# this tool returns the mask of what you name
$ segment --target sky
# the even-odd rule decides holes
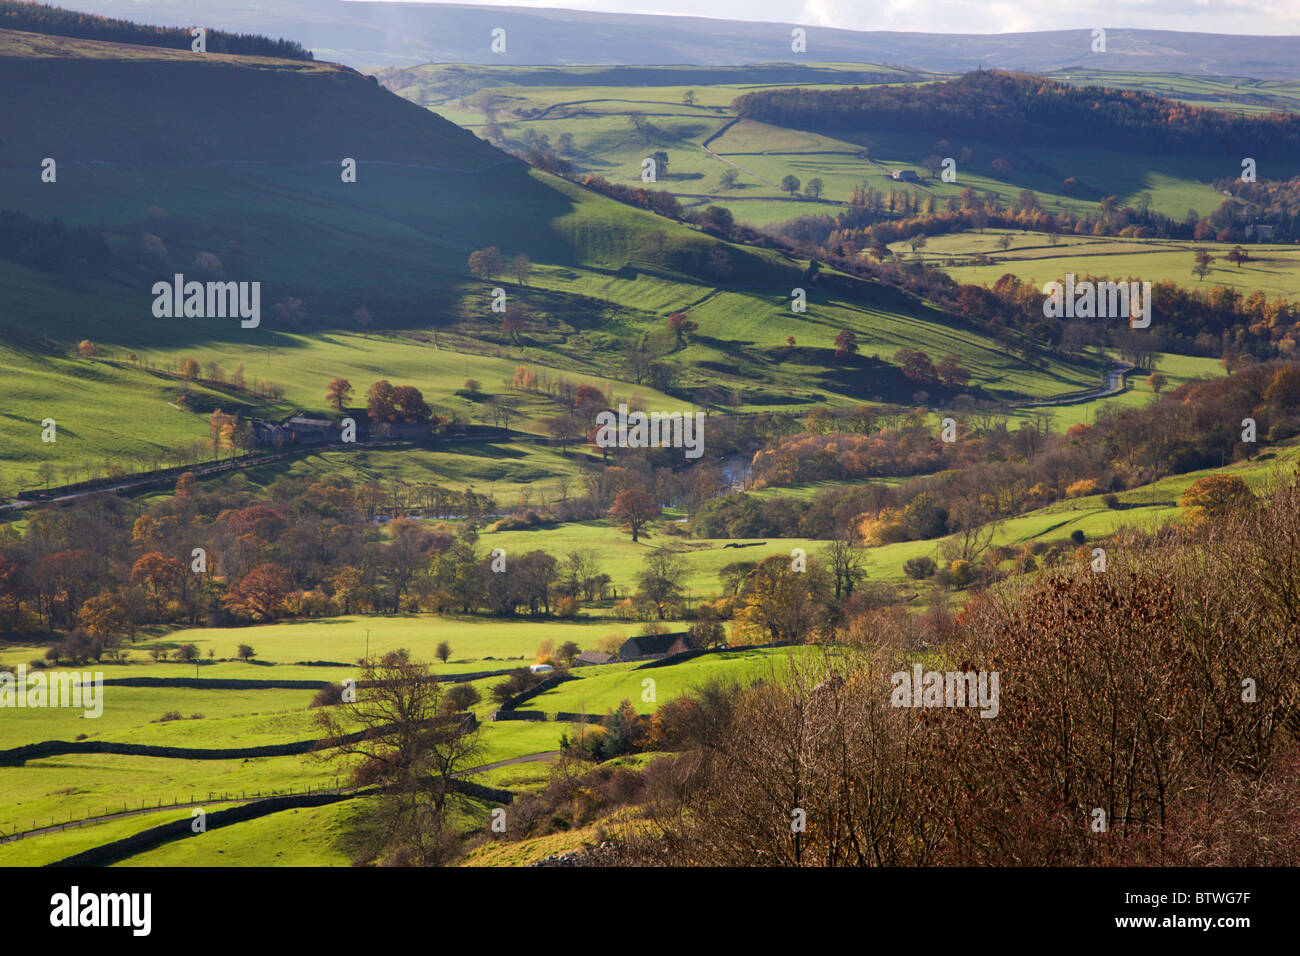
[[[1137,28],[1235,34],[1276,35],[1300,35],[1300,0],[455,0],[482,6],[555,7],[616,13],[667,14],[758,21],[784,22],[849,29],[955,33],[993,33],[1066,29]]]

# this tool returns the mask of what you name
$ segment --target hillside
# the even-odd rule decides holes
[[[729,394],[742,410],[911,397],[888,358],[903,345],[961,357],[978,386],[999,397],[1043,396],[1087,386],[1098,376],[1092,360],[1027,365],[965,320],[883,286],[844,278],[810,281],[810,311],[791,319],[789,290],[803,281],[808,264],[770,249],[744,248],[537,171],[351,69],[331,64],[192,52],[0,30],[0,81],[28,92],[7,106],[0,208],[22,216],[10,228],[44,236],[39,256],[17,241],[13,259],[0,261],[0,288],[19,308],[0,319],[0,345],[14,374],[32,374],[55,353],[90,382],[86,360],[61,357],[85,339],[129,376],[148,370],[142,394],[187,387],[173,372],[182,359],[217,368],[218,394],[194,407],[259,407],[253,386],[295,407],[321,408],[327,383],[341,375],[363,390],[378,377],[415,384],[442,415],[490,423],[486,400],[502,393],[522,362],[554,379],[582,375],[601,388],[662,406]],[[76,427],[83,407],[100,404],[86,395],[45,410],[25,407],[2,423],[9,484],[32,488],[34,463],[52,453],[60,466],[150,453],[182,431],[202,440],[208,421],[195,413],[115,447],[102,433]],[[158,319],[151,314],[153,283],[177,274],[262,283],[262,321],[253,329],[220,320]],[[470,276],[469,253],[491,245],[531,261],[526,280]],[[634,381],[623,365],[626,351],[646,342],[673,374]],[[488,304],[498,282],[526,309],[524,327],[508,335]],[[540,394],[517,395],[520,428],[539,432],[554,406]],[[702,330],[689,344],[665,339],[664,316],[691,309]],[[856,333],[867,360],[846,365],[832,355],[832,342],[844,328]],[[41,447],[30,427],[52,411],[66,428],[56,448]],[[467,378],[487,384],[478,401],[457,396]],[[48,156],[58,162],[56,182],[41,182],[41,162]],[[345,157],[358,161],[356,183],[341,181]],[[248,388],[222,386],[242,366]],[[74,245],[61,222],[82,229]]]
[[[980,70],[946,82],[918,85],[884,85],[863,89],[809,90],[769,90],[746,94],[735,103],[735,111],[746,119],[800,128],[839,131],[884,129],[999,141],[1025,148],[1047,141],[1056,146],[1094,146],[1105,143],[1116,149],[1277,158],[1291,156],[1300,140],[1300,117],[1287,113],[1248,116],[1197,107],[1150,94],[1060,83],[1029,75]]]
[[[313,49],[318,56],[365,68],[428,63],[590,64],[594,63],[729,65],[790,60],[790,24],[746,22],[716,18],[619,14],[561,9],[323,0],[78,0],[77,7],[90,12],[176,26],[189,26],[198,18],[220,23],[227,28],[291,37]],[[980,67],[1040,71],[1086,65],[1115,70],[1236,76],[1250,63],[1249,75],[1262,79],[1300,77],[1300,38],[1235,36],[1155,30],[1107,29],[1107,53],[1093,55],[1091,29],[976,35],[923,32],[869,32],[806,26],[809,58],[823,61],[889,63],[938,72],[963,72]],[[509,39],[505,54],[491,52],[491,29],[505,28]]]

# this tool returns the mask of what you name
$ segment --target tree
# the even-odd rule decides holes
[[[835,357],[842,360],[858,352],[859,346],[856,335],[852,330],[845,329],[840,331],[835,340]]]
[[[821,178],[815,177],[808,181],[806,185],[806,193],[811,197],[815,199],[820,198],[824,189],[824,183]]]
[[[963,386],[970,380],[971,373],[961,366],[957,356],[950,355],[944,357],[934,368],[940,382],[949,387],[955,388]]]
[[[507,305],[506,310],[502,313],[501,324],[502,333],[508,336],[515,344],[519,344],[519,333],[527,327],[528,312],[521,304],[512,302]]]
[[[727,235],[734,227],[734,215],[725,207],[710,204],[701,215],[700,222],[703,227]]]
[[[123,635],[134,636],[135,626],[131,610],[118,594],[106,592],[90,598],[82,605],[78,617],[81,624],[93,637],[104,640]]]
[[[326,400],[336,411],[341,412],[344,404],[350,399],[354,391],[353,387],[347,379],[341,378],[336,378],[327,386]]]
[[[526,286],[532,270],[532,264],[530,258],[525,254],[521,253],[514,258],[513,263],[513,269],[517,282],[521,286]]]
[[[504,268],[504,259],[499,249],[495,245],[474,252],[469,256],[468,265],[471,274],[480,279],[490,279],[500,274]]]
[[[688,629],[688,634],[692,643],[697,647],[705,649],[722,646],[726,641],[726,630],[720,621],[713,619],[705,619],[693,623]]]
[[[907,242],[915,255],[918,249],[923,248],[927,245],[927,238],[924,233],[918,232],[910,237]]]
[[[562,454],[567,455],[568,445],[572,443],[584,433],[584,424],[574,413],[566,411],[547,419],[546,424],[548,432],[552,439],[560,443]]]
[[[688,318],[685,312],[669,314],[667,321],[669,330],[673,332],[676,338],[676,344],[678,348],[683,347],[691,334],[699,328],[698,323]]]
[[[1240,476],[1216,474],[1199,478],[1180,496],[1179,505],[1188,511],[1189,521],[1198,522],[1221,517],[1234,509],[1254,503],[1255,497],[1248,486]]]
[[[446,712],[443,688],[427,665],[413,661],[404,649],[385,654],[378,662],[367,662],[362,669],[355,701],[318,710],[316,719],[330,751],[329,757],[353,760],[352,783],[356,787],[379,786],[376,811],[367,830],[371,853],[382,863],[393,865],[435,865],[449,861],[459,840],[446,818],[448,796],[455,790],[454,777],[472,764],[480,751],[476,724]],[[365,731],[358,740],[351,731],[359,725]]]
[[[924,580],[934,576],[937,566],[932,558],[925,556],[908,559],[903,566],[904,573],[907,577],[917,580]]]
[[[938,380],[938,373],[931,359],[925,352],[907,348],[902,348],[893,357],[900,367],[903,375],[910,380],[922,384],[932,384]]]
[[[1154,394],[1158,396],[1167,384],[1167,380],[1165,376],[1157,371],[1147,377],[1146,382]]]
[[[255,656],[255,651],[251,645],[240,643],[237,648],[237,655],[241,661],[248,662],[252,661]]]
[[[610,517],[617,522],[623,530],[629,532],[634,543],[638,541],[648,522],[660,514],[660,509],[648,492],[639,488],[624,490],[619,494],[610,510]]]
[[[573,661],[581,652],[580,646],[574,641],[570,640],[563,643],[560,646],[554,653],[554,657],[567,665],[572,665]]]
[[[821,613],[827,588],[826,573],[815,560],[809,558],[804,571],[795,571],[788,557],[774,556],[764,560],[747,575],[740,591],[740,606],[736,613],[735,631],[755,642],[760,639],[776,643],[800,643],[810,636]]]
[[[130,575],[131,584],[144,588],[153,600],[155,619],[161,618],[164,604],[178,587],[186,571],[184,564],[179,560],[155,551],[144,554],[133,565]]]
[[[481,701],[481,695],[472,683],[465,682],[451,685],[444,694],[443,713],[454,713],[467,711]]]
[[[1215,258],[1206,248],[1198,248],[1194,250],[1194,261],[1193,272],[1201,281],[1211,270],[1211,264]]]
[[[393,407],[393,386],[386,380],[379,380],[372,384],[366,393],[368,416],[372,422],[377,424],[392,421]]]
[[[410,424],[420,424],[428,422],[432,415],[432,410],[425,401],[419,389],[413,386],[398,386],[392,390],[391,396],[393,415],[392,420],[404,422]]]
[[[199,659],[200,653],[197,645],[191,643],[187,643],[180,646],[176,651],[177,658],[183,662],[188,663],[192,663]]]
[[[275,620],[283,612],[286,601],[293,586],[293,579],[285,568],[272,564],[261,564],[250,570],[238,584],[228,590],[222,601],[223,605],[233,613],[259,621]]]
[[[734,189],[739,176],[739,170],[733,167],[728,167],[721,172],[720,181],[720,185],[722,189],[727,190]]]
[[[686,564],[679,556],[661,547],[648,554],[638,575],[638,599],[653,607],[659,621],[666,620],[669,611],[679,603],[682,593],[682,584],[686,571]]]
[[[863,552],[846,536],[835,539],[825,552],[825,560],[833,585],[834,597],[837,602],[847,600],[857,586],[866,576]]]
[[[98,350],[94,343],[87,339],[80,341],[78,348],[78,354],[80,358],[89,360],[97,356]]]
[[[451,649],[449,642],[443,640],[437,646],[435,653],[438,659],[445,664],[450,657]]]
[[[682,98],[682,105],[689,106],[687,107],[695,105],[696,96],[696,92],[693,89],[684,91]]]
[[[800,180],[795,176],[791,174],[787,174],[781,181],[781,189],[793,195],[798,192],[800,188]]]

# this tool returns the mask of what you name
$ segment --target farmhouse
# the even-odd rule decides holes
[[[1259,240],[1272,240],[1274,233],[1274,226],[1265,224],[1250,224],[1246,226],[1245,232],[1246,238],[1253,238]]]
[[[318,445],[341,441],[342,433],[339,427],[329,419],[313,417],[299,411],[280,422],[255,421],[253,425],[254,435],[258,444],[279,446],[287,444]]]
[[[890,177],[894,180],[904,182],[919,182],[919,178],[916,172],[910,169],[893,170]]]
[[[573,659],[576,666],[591,666],[607,664],[613,660],[613,655],[603,652],[595,650],[584,650]]]
[[[687,633],[670,633],[668,634],[646,635],[630,638],[621,645],[618,654],[619,659],[624,662],[657,658],[695,648],[695,645]]]

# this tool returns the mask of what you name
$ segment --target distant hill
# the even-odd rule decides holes
[[[189,50],[193,41],[190,29],[181,27],[158,27],[139,24],[127,20],[88,15],[57,6],[20,0],[0,0],[0,28],[61,36]],[[275,40],[259,35],[239,35],[207,28],[203,46],[206,52],[269,56],[290,59],[312,60],[312,53],[293,41]]]
[[[363,68],[431,63],[568,64],[676,64],[721,65],[797,60],[790,50],[790,24],[758,23],[698,18],[597,13],[568,10],[329,0],[68,0],[68,4],[90,12],[180,26],[205,20],[235,29],[288,37],[313,49],[318,56]],[[807,61],[880,63],[950,73],[989,67],[1036,72],[1079,67],[1120,71],[1242,76],[1264,79],[1300,78],[1300,37],[1262,37],[1122,29],[1108,29],[1106,54],[1093,54],[1089,29],[986,35],[874,32],[807,27]],[[507,53],[495,54],[489,48],[491,30],[497,26],[507,30]]]
[[[1019,145],[1043,144],[1131,148],[1151,152],[1176,151],[1188,154],[1281,158],[1293,156],[1300,145],[1300,115],[1290,113],[1250,116],[1199,107],[1141,92],[1069,85],[1033,76],[995,71],[976,71],[954,80],[928,84],[901,84],[830,90],[798,89],[761,90],[739,97],[733,107],[742,118],[793,128],[839,131],[890,129],[999,141]]]

